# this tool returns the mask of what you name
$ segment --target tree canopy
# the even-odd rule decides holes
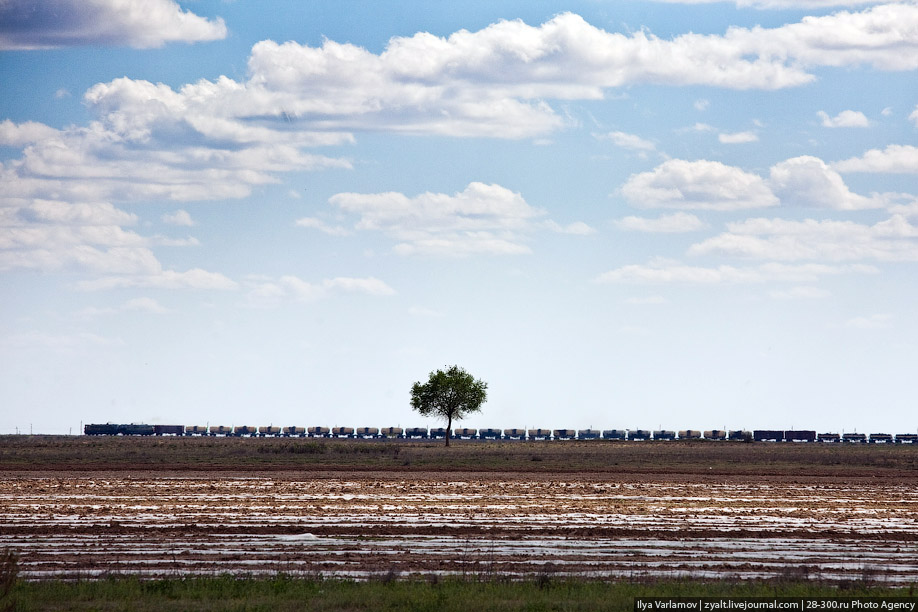
[[[415,382],[411,389],[411,407],[424,416],[433,416],[447,420],[446,446],[449,446],[452,421],[461,419],[471,413],[478,412],[487,398],[487,383],[475,378],[461,367],[454,365],[445,370],[438,370],[431,372],[427,383]]]

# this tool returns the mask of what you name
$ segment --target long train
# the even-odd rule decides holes
[[[617,429],[609,430],[587,429],[483,429],[455,428],[451,438],[459,440],[629,440],[633,441],[662,440],[706,440],[723,441],[788,442],[918,444],[918,434],[904,433],[897,434],[879,433],[818,433],[814,430],[683,430],[679,431],[669,430]],[[363,439],[444,439],[448,433],[445,428],[353,427],[245,426],[223,426],[120,424],[85,424],[84,431],[85,435],[163,436],[281,437]]]

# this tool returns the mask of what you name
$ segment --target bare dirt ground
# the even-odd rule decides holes
[[[448,450],[435,443],[341,440],[0,436],[0,548],[18,551],[23,576],[75,578],[125,574],[148,576],[231,573],[358,577],[456,574],[473,577],[574,575],[588,577],[816,578],[833,581],[918,582],[918,446],[707,443],[522,443],[458,442]]]
[[[229,573],[278,573],[357,577],[456,574],[488,577],[558,575],[617,577],[813,577],[836,581],[918,582],[918,490],[913,483],[825,478],[789,482],[773,477],[640,477],[584,474],[400,472],[389,470],[301,474],[284,472],[221,474],[217,476],[156,472],[14,473],[0,479],[0,547],[18,550],[24,577],[85,577],[128,573],[146,576]]]

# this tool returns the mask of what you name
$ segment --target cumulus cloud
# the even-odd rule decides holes
[[[621,148],[641,153],[647,153],[656,151],[656,147],[654,143],[639,136],[618,131],[614,131],[608,133],[595,135],[595,137],[601,140],[608,140],[617,146]]]
[[[128,46],[138,48],[160,47],[169,42],[199,42],[226,38],[227,30],[222,18],[210,20],[184,10],[173,0],[146,0],[141,3],[111,0],[5,0],[0,3],[0,50],[33,49],[80,46]]]
[[[692,266],[676,261],[660,259],[645,265],[627,265],[604,273],[595,278],[593,282],[604,283],[667,284],[672,283],[695,285],[738,284],[754,284],[770,282],[813,282],[824,276],[852,273],[877,273],[876,268],[862,265],[844,265],[804,264],[792,265],[772,262],[755,266],[740,267],[727,265],[712,267]]]
[[[918,174],[918,147],[910,145],[888,145],[884,150],[872,149],[861,156],[833,163],[832,166],[836,171],[845,172],[898,173],[903,174]]]
[[[819,158],[808,156],[800,156],[777,164],[771,168],[769,184],[774,193],[779,197],[784,205],[808,207],[820,207],[845,210],[867,209],[881,207],[890,203],[889,198],[881,195],[866,197],[851,192],[840,175]]]
[[[376,296],[387,296],[395,294],[395,290],[384,282],[374,277],[361,278],[339,277],[315,283],[307,282],[291,274],[276,279],[264,278],[251,278],[246,281],[248,303],[253,306],[264,307],[275,306],[284,301],[305,302],[312,302],[343,293],[359,293]]]
[[[918,105],[916,105],[916,107],[914,111],[909,115],[909,119],[918,127]]]
[[[161,218],[164,223],[171,225],[190,227],[195,225],[195,224],[189,213],[185,210],[179,209],[172,213],[164,214]]]
[[[817,115],[819,116],[823,127],[832,128],[855,127],[870,127],[871,123],[869,119],[860,111],[844,110],[834,117],[830,117],[825,111],[818,111]]]
[[[809,219],[802,221],[779,219],[755,218],[727,224],[727,231],[690,247],[689,255],[708,255],[713,254],[776,261],[816,260],[821,261],[918,261],[918,226],[913,226],[903,215],[895,215],[871,226],[849,221],[819,220]]]
[[[621,188],[621,192],[631,205],[640,208],[663,208],[725,211],[775,206],[780,203],[760,176],[714,161],[688,161],[675,159],[666,161],[652,171],[632,175]]]
[[[635,231],[651,233],[679,233],[697,231],[707,226],[696,216],[682,211],[667,215],[663,215],[654,219],[632,216],[625,217],[615,222],[616,226],[627,231]]]
[[[462,191],[451,195],[428,192],[412,197],[396,192],[368,194],[354,193],[338,193],[328,201],[341,212],[358,217],[353,228],[358,231],[379,231],[396,240],[395,252],[405,255],[420,254],[463,256],[478,254],[524,254],[532,252],[526,243],[528,235],[541,227],[561,232],[582,235],[592,233],[593,229],[581,222],[563,226],[549,220],[538,222],[546,213],[530,206],[520,194],[498,185],[472,182]],[[298,225],[322,229],[324,224],[311,218],[297,220]]]
[[[691,4],[735,3],[738,8],[773,9],[828,8],[841,7],[851,7],[887,3],[894,3],[901,0],[654,0],[662,3]]]
[[[744,132],[730,133],[719,133],[718,138],[719,142],[726,144],[741,144],[755,142],[759,140],[758,135],[752,131],[742,131]]]

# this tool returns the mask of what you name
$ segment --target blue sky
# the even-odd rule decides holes
[[[437,368],[456,363],[489,383],[489,403],[461,426],[578,428],[804,428],[825,431],[916,431],[913,373],[918,359],[918,78],[918,6],[915,2],[738,0],[431,3],[427,2],[235,2],[153,0],[133,6],[108,0],[11,0],[0,7],[0,314],[0,432],[77,433],[81,422],[284,425],[434,426],[409,410],[409,386]]]

